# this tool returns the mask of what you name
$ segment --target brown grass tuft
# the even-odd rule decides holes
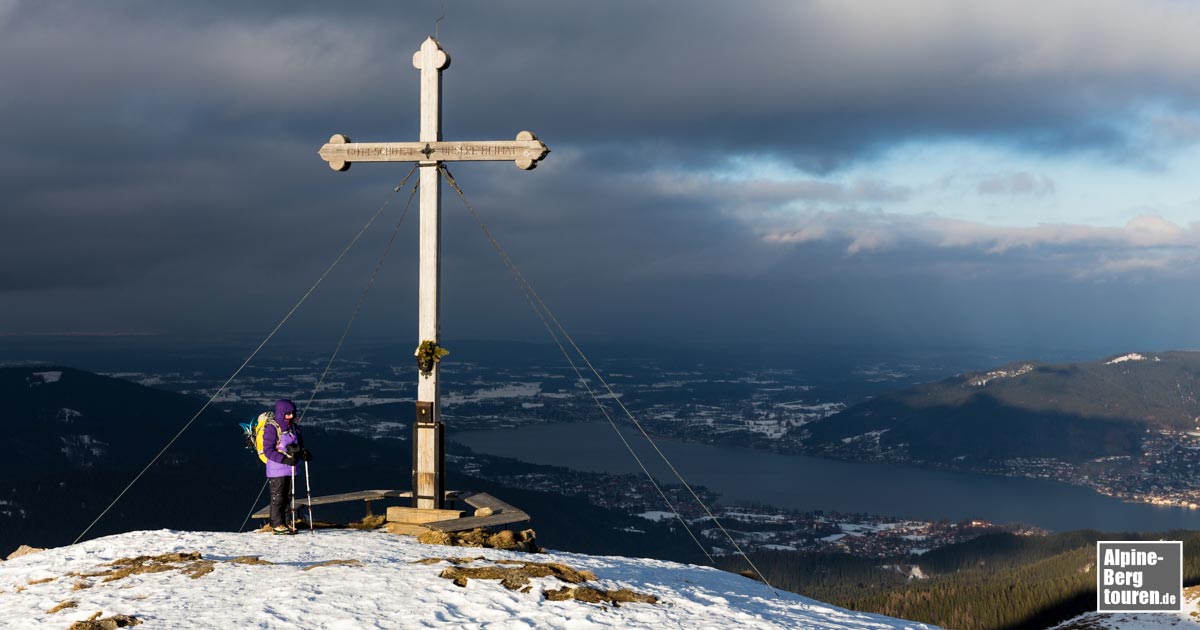
[[[431,565],[446,562],[457,565],[470,563],[476,561],[486,559],[482,556],[477,556],[475,557],[453,557],[439,558],[433,557],[412,561],[412,564]]]
[[[273,565],[274,563],[262,559],[258,556],[240,556],[227,560],[227,562],[235,564],[258,565]]]
[[[301,570],[306,571],[319,567],[340,565],[347,566],[361,566],[364,564],[360,561],[355,559],[334,559],[310,565]]]
[[[347,527],[358,530],[373,530],[385,526],[387,522],[386,515],[369,515],[358,521],[348,523]]]
[[[47,610],[47,614],[53,614],[65,609],[74,608],[78,606],[78,602],[75,600],[66,600]]]
[[[69,628],[69,630],[115,630],[119,628],[134,626],[143,623],[134,616],[117,614],[110,617],[101,619],[100,616],[103,612],[97,612],[92,617],[87,620],[74,622]]]
[[[578,587],[563,587],[559,589],[543,591],[544,596],[551,601],[564,601],[572,599],[587,603],[608,603],[616,607],[623,603],[644,603],[653,604],[658,602],[657,597],[647,594],[638,593],[625,588],[612,590],[598,589],[586,586]]]
[[[193,579],[197,579],[214,571],[215,561],[195,561],[180,569],[180,573],[184,574]]]
[[[527,593],[531,591],[531,579],[551,577],[571,585],[579,585],[597,578],[591,571],[575,569],[562,563],[540,563],[511,560],[498,560],[491,566],[467,567],[458,565],[483,558],[429,558],[415,562],[422,564],[434,564],[444,561],[456,565],[444,569],[438,576],[452,581],[456,586],[466,587],[471,579],[496,579],[507,589]],[[584,586],[565,586],[558,589],[547,589],[542,592],[549,601],[575,600],[588,603],[610,604],[615,607],[623,603],[657,603],[657,597],[624,589],[607,590]]]

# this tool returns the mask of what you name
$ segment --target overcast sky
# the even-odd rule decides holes
[[[501,140],[530,129],[553,149],[541,166],[527,173],[503,162],[452,166],[488,226],[570,330],[590,339],[876,341],[914,347],[1040,345],[1139,350],[1200,347],[1200,81],[1200,4],[1183,0],[670,2],[449,0],[436,34],[453,61],[444,74],[443,136],[448,140]],[[315,152],[336,131],[359,141],[417,140],[419,83],[410,56],[434,30],[442,2],[111,2],[0,0],[0,334],[141,333],[258,337],[270,330],[389,196],[408,166],[360,163],[344,174],[331,171]],[[545,334],[480,231],[450,191],[444,191],[444,338],[537,338]],[[289,325],[293,335],[335,343],[398,219],[407,196],[395,195],[382,217]],[[416,211],[405,220],[354,337],[416,341]]]

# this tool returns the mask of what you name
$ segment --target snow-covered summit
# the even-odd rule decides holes
[[[1130,361],[1143,361],[1150,360],[1154,362],[1159,362],[1161,358],[1153,356],[1147,356],[1140,353],[1131,353],[1119,356],[1105,362],[1105,365],[1112,365]]]
[[[592,556],[560,552],[537,554],[419,544],[410,538],[375,532],[329,531],[285,537],[263,535],[159,530],[132,532],[24,556],[0,564],[0,628],[64,627],[95,616],[131,615],[144,623],[139,628],[408,628],[419,627],[487,628],[761,628],[866,629],[932,628],[924,624],[846,610],[782,591],[777,598],[765,585],[716,569],[648,559]],[[527,587],[510,590],[495,579],[468,579],[465,588],[439,575],[449,567],[514,567],[528,562],[561,564],[595,575],[587,584],[602,590],[628,589],[657,598],[657,603],[592,604],[574,600],[552,601],[544,593],[574,586],[554,577],[533,577]],[[126,574],[110,564],[124,558],[198,552],[203,560],[182,558],[178,563],[144,564],[150,570]]]

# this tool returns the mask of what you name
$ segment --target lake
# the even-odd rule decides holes
[[[790,509],[867,513],[925,520],[981,519],[998,523],[1018,522],[1057,531],[1089,528],[1107,531],[1164,531],[1172,529],[1200,529],[1200,510],[1126,503],[1084,488],[1048,480],[1007,478],[978,474],[913,468],[888,464],[846,462],[799,455],[785,455],[752,449],[692,443],[663,438],[655,440],[689,484],[705,486],[721,495],[721,503],[759,502]],[[611,473],[641,473],[638,466],[608,423],[553,423],[512,429],[453,433],[448,437],[481,453],[583,471]],[[674,477],[635,428],[623,433],[656,478],[674,484]]]

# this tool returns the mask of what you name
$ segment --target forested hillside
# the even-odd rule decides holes
[[[994,534],[935,550],[921,556],[878,561],[849,556],[778,551],[753,553],[751,558],[775,586],[851,609],[881,613],[960,630],[1040,630],[1096,607],[1095,540],[1184,540],[1184,585],[1200,583],[1200,532],[1170,532],[1161,534],[1104,533],[1092,531],[1078,531],[1044,536],[1018,536],[1010,534]],[[723,567],[738,571],[738,560],[732,557],[721,559]],[[915,562],[925,579],[910,579],[907,575]]]

